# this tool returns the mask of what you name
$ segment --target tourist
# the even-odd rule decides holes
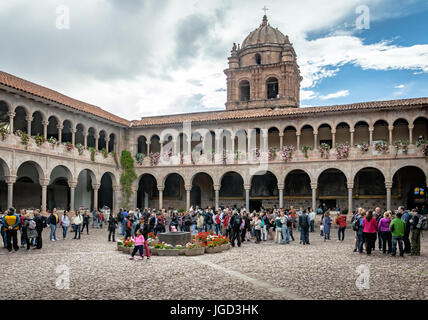
[[[366,216],[363,220],[363,235],[365,242],[366,251],[367,255],[371,255],[371,252],[374,247],[374,243],[376,239],[377,229],[377,223],[376,219],[373,215],[373,211],[369,211]]]
[[[290,206],[289,215],[291,215],[291,217],[293,221],[292,228],[294,229],[296,228],[297,218],[297,213],[293,206]],[[294,240],[294,237],[293,238]]]
[[[127,210],[128,209],[124,209],[124,211],[122,213],[122,222],[121,220],[122,227],[122,235],[125,235],[126,234],[125,225],[127,221],[126,222],[126,218],[127,218],[129,214]]]
[[[280,221],[281,225],[282,239],[282,243],[280,244],[289,244],[290,242],[290,231],[292,227],[292,218],[288,216],[285,212],[281,212],[281,219]]]
[[[306,245],[307,243],[309,246],[309,233],[310,219],[308,215],[307,216],[306,211],[303,211],[301,215],[299,216],[298,221],[301,234],[300,239],[300,244]]]
[[[344,241],[345,233],[347,222],[347,216],[339,212],[335,220],[336,220],[336,224],[339,226],[338,231],[338,242],[342,241],[342,242]]]
[[[148,245],[148,238],[149,230],[150,228],[148,222],[147,224],[146,216],[141,216],[140,221],[137,225],[136,230],[136,234],[138,230],[143,236],[144,238],[144,249],[146,253],[147,259],[150,259],[150,253]]]
[[[411,256],[420,256],[420,249],[421,233],[423,229],[425,224],[427,223],[427,217],[420,214],[419,214],[417,210],[412,210],[413,217],[411,218],[410,222],[412,227],[411,246]]]
[[[324,214],[323,223],[324,241],[328,240],[332,240],[330,239],[331,223],[330,212],[328,211],[327,210]]]
[[[221,210],[218,210],[217,213],[214,218],[215,224],[215,233],[218,235],[220,235],[222,230],[221,225],[222,227]]]
[[[204,219],[204,224],[205,232],[208,232],[212,230],[213,228],[214,221],[213,219],[213,215],[210,208],[208,208],[205,214]]]
[[[405,253],[410,254],[411,252],[411,245],[409,237],[410,237],[411,225],[410,221],[412,217],[412,215],[408,210],[404,210],[404,206],[403,208],[402,206],[398,209],[401,214],[402,212],[402,219],[405,223],[405,232],[403,238],[404,245],[404,249]]]
[[[136,230],[136,234],[133,238],[134,242],[135,242],[133,252],[132,250],[131,257],[130,256],[129,260],[134,260],[134,257],[137,251],[139,251],[140,258],[138,259],[140,260],[144,260],[143,245],[145,241],[144,237],[141,232],[140,230]]]
[[[15,209],[14,208],[10,208],[7,214],[2,217],[2,220],[3,230],[6,234],[7,242],[7,248],[9,252],[12,252],[12,242],[13,244],[13,248],[15,252],[19,250],[17,234],[18,231],[20,226],[20,220],[19,215],[15,213]]]
[[[254,218],[253,223],[256,238],[256,242],[255,243],[259,244],[261,241],[261,236],[262,222],[259,214],[257,213]]]
[[[278,244],[280,244],[282,241],[281,237],[282,229],[283,223],[282,225],[281,218],[284,217],[284,211],[280,211],[282,212],[275,218],[275,233],[274,242]]]
[[[150,229],[150,233],[156,233],[155,228],[157,221],[156,213],[155,210],[153,210],[150,217],[148,221]],[[180,230],[183,231],[183,227],[181,222],[180,226]]]
[[[49,224],[50,230],[50,241],[53,242],[60,239],[57,239],[56,234],[56,229],[57,221],[53,211],[52,211],[49,216],[47,223]]]
[[[125,219],[125,239],[130,239],[132,234],[132,224],[131,215],[129,214]],[[153,232],[152,226],[149,223],[150,227],[150,232]]]
[[[82,223],[81,232],[83,233],[86,226],[87,231],[87,235],[89,235],[89,223],[90,219],[88,210],[85,210],[83,215],[82,217],[83,221]]]
[[[102,229],[103,227],[104,217],[103,213],[100,211],[99,213],[98,211],[97,221],[99,224],[99,228]]]
[[[374,214],[374,216],[376,219],[378,226],[380,221],[384,216],[382,214],[381,209],[378,207],[376,207]],[[383,241],[381,236],[381,232],[379,230],[377,233],[378,245],[379,251],[383,249]],[[373,250],[375,250],[375,246],[374,244]]]
[[[23,229],[26,217],[26,210],[24,209],[23,208],[20,212],[20,227],[21,243],[21,248],[24,248],[26,244],[26,235],[24,235],[24,231]]]
[[[44,218],[40,213],[40,210],[36,210],[34,214],[35,215],[34,220],[36,223],[37,238],[36,241],[36,249],[42,249],[42,233],[44,228],[47,227],[47,222]]]
[[[177,213],[175,210],[172,214],[171,219],[170,225],[169,228],[170,233],[172,229],[171,227],[172,227],[173,225],[178,232],[178,227],[179,223]],[[146,220],[147,222],[147,219]]]
[[[202,212],[198,212],[197,215],[197,224],[196,226],[199,234],[200,233],[203,231],[204,225],[204,218],[201,213]]]
[[[31,245],[34,243],[38,236],[37,228],[37,224],[33,215],[33,214],[28,212],[26,215],[25,223],[24,224],[24,228],[26,231],[26,237],[27,251],[29,250]]]
[[[1,234],[3,241],[4,248],[7,249],[7,239],[6,232],[4,230],[2,222],[3,220],[3,216],[4,216],[8,213],[4,212],[1,214],[0,215],[0,228]]]
[[[383,254],[387,254],[386,253],[390,254],[392,251],[392,237],[390,229],[391,219],[391,211],[388,211],[384,213],[384,217],[379,220],[378,229],[379,234],[380,232],[380,237],[382,240],[382,248]]]
[[[240,237],[241,230],[240,230],[242,222],[242,218],[241,217],[235,209],[230,220],[231,232],[231,236],[230,240],[232,247],[235,247],[235,239],[237,239],[238,247],[242,246],[241,245],[241,235]]]
[[[74,217],[74,219],[73,221],[75,225],[75,235],[73,239],[75,239],[77,238],[77,234],[79,235],[78,240],[80,240],[81,236],[81,227],[83,222],[83,218],[80,212],[81,211],[77,211]]]
[[[315,221],[316,214],[313,208],[311,208],[309,213],[310,225],[310,232],[313,233],[314,233]]]
[[[265,212],[261,212],[260,216],[262,224],[261,233],[261,239],[262,241],[266,241],[267,240],[267,236],[266,221],[266,214]]]
[[[155,228],[156,230],[156,234],[163,233],[166,231],[165,223],[166,223],[165,217],[163,213],[159,213],[157,220],[157,224]]]
[[[65,240],[66,239],[67,231],[70,225],[70,220],[68,216],[66,210],[61,217],[60,222],[61,227],[62,225],[63,235],[63,240]]]
[[[395,257],[396,255],[397,243],[398,241],[400,256],[404,257],[403,239],[405,232],[406,224],[402,219],[402,210],[399,209],[397,213],[395,218],[392,221],[390,225],[390,229],[392,233],[392,250],[391,255]]]
[[[120,235],[124,235],[123,222],[123,210],[121,207],[117,216],[117,220],[119,227],[119,233]]]
[[[94,227],[98,228],[98,219],[99,219],[97,211],[96,211],[94,207],[94,210],[92,212],[92,229],[96,228]]]

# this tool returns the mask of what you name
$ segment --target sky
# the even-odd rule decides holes
[[[0,0],[0,70],[50,88],[77,99],[93,104],[129,120],[136,120],[146,116],[224,110],[226,99],[226,77],[224,73],[233,43],[242,43],[247,35],[261,24],[265,5],[270,25],[289,36],[295,50],[303,79],[301,86],[301,107],[334,105],[367,101],[428,97],[428,0],[345,0],[267,0],[263,1],[247,0],[52,0],[37,1],[25,0]]]

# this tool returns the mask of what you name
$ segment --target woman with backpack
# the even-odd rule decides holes
[[[259,214],[257,213],[253,221],[254,225],[255,234],[256,238],[256,242],[254,243],[259,244],[261,241],[261,237],[262,223],[262,219],[261,219]]]
[[[31,243],[34,243],[38,236],[37,229],[37,225],[35,220],[33,214],[27,212],[23,227],[23,231],[25,232],[26,240],[27,251],[30,249]]]
[[[376,239],[377,229],[377,222],[375,217],[373,217],[373,212],[369,211],[363,221],[362,228],[363,226],[363,236],[365,241],[366,253],[368,255],[370,255],[372,250],[374,246],[374,243]]]
[[[63,240],[65,240],[66,239],[67,231],[70,225],[70,220],[68,216],[68,212],[66,210],[61,217],[60,220],[60,225],[62,226],[63,232]]]

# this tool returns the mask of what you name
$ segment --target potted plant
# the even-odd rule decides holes
[[[196,242],[194,242],[186,244],[186,249],[184,254],[187,256],[194,256],[203,255],[205,251],[205,249],[200,243]]]
[[[361,143],[361,144],[354,146],[360,149],[363,154],[367,153],[369,150],[369,144],[367,143]]]
[[[89,149],[92,163],[93,162],[95,162],[96,149],[93,147],[90,147]]]
[[[145,157],[145,154],[141,153],[137,153],[135,156],[135,157],[137,164],[142,165]]]
[[[117,242],[117,250],[119,251],[123,251],[124,247],[124,239],[119,239]]]
[[[295,147],[292,145],[290,146],[283,146],[281,153],[281,157],[283,161],[287,162],[292,159],[293,153],[295,151]]]
[[[169,244],[163,242],[155,245],[155,249],[157,250],[157,254],[160,256],[178,256],[180,252],[177,250],[175,250],[173,246]]]
[[[393,144],[396,150],[396,154],[398,155],[398,153],[401,149],[403,154],[407,154],[408,153],[408,149],[409,143],[408,141],[399,140],[395,142]]]
[[[252,153],[253,155],[253,161],[259,161],[260,157],[261,153],[260,155],[260,151],[259,148],[254,148]]]
[[[72,143],[70,142],[68,142],[64,144],[67,150],[68,151],[70,152],[74,150],[74,147]]]
[[[29,138],[28,134],[27,134],[20,130],[17,130],[15,134],[21,138],[21,144],[24,145],[26,150],[28,149]]]
[[[326,144],[327,143],[322,143],[321,145],[320,143],[320,148],[321,158],[329,159],[327,158],[329,158],[330,148],[331,150],[330,145]]]
[[[343,159],[347,159],[349,156],[350,147],[348,143],[347,142],[342,144],[337,144],[336,147],[336,152],[335,152],[337,160]]]
[[[268,160],[270,161],[274,161],[276,157],[277,153],[277,149],[275,148],[269,148],[268,155]]]
[[[312,149],[308,146],[304,145],[302,148],[302,152],[304,153],[304,156],[307,160],[309,158],[308,155],[308,151]]]
[[[124,246],[123,252],[127,254],[131,254],[134,248],[135,243],[134,242],[132,239],[125,239],[123,243],[123,248]]]
[[[2,141],[4,141],[9,133],[7,129],[5,128],[0,128],[0,136]]]
[[[417,148],[421,149],[422,152],[424,156],[428,156],[428,142],[426,140],[420,139],[417,143],[417,145],[416,143]]]
[[[157,152],[155,153],[150,153],[151,164],[152,168],[153,166],[157,166],[159,162],[160,156],[161,155]]]
[[[177,245],[174,247],[174,251],[175,250],[179,251],[179,255],[185,255],[186,250],[187,251],[186,247],[185,247],[181,245]]]
[[[43,136],[39,134],[38,134],[32,138],[34,139],[34,140],[37,146],[40,147],[45,141],[45,140],[44,136]]]
[[[108,153],[106,149],[107,148],[103,148],[101,151],[103,155],[104,158],[107,158],[108,157]]]
[[[379,142],[378,141],[375,145],[375,150],[378,152],[382,154],[384,154],[388,153],[389,147],[387,143],[383,141]]]
[[[55,146],[58,142],[56,138],[51,136],[47,141],[48,141],[54,149]]]
[[[75,144],[77,145],[75,146],[78,151],[79,155],[82,155],[84,151],[84,147],[81,143],[77,143],[79,144]]]

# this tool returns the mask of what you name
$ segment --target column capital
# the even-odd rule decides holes
[[[296,132],[296,136],[301,136],[301,132],[297,131]]]
[[[374,132],[374,127],[369,127],[369,132]]]
[[[279,137],[284,137],[284,133],[282,132],[280,132],[279,135]]]
[[[31,122],[35,119],[31,116],[28,116],[25,118],[27,122]]]
[[[14,118],[16,114],[15,112],[9,112],[7,113],[9,117]]]
[[[332,129],[331,132],[332,134],[336,134],[336,129]]]
[[[392,189],[393,183],[394,182],[385,182],[385,188],[388,189]]]
[[[60,130],[64,129],[64,126],[60,125],[57,125],[57,129]]]
[[[354,128],[350,128],[349,132],[351,133],[355,133],[355,129]]]
[[[49,121],[42,121],[42,125],[44,126],[48,126],[49,125]]]
[[[71,133],[74,134],[78,133],[77,132],[77,131],[74,127],[72,130],[71,128]]]
[[[348,190],[349,189],[353,189],[354,187],[354,183],[347,183]]]
[[[12,184],[16,183],[17,176],[5,176],[6,183],[8,184]]]
[[[313,182],[312,184],[311,182],[311,188],[312,190],[316,190],[318,187],[318,183],[317,182]]]
[[[314,130],[313,133],[314,135],[318,135],[320,133],[316,130]]]
[[[388,126],[389,131],[393,131],[394,130],[394,126]]]
[[[192,188],[192,185],[185,185],[185,190],[190,192]]]
[[[146,141],[146,144],[149,145],[151,144],[151,141]]]
[[[245,191],[249,190],[248,191],[251,190],[251,184],[244,184],[244,190],[247,190]]]
[[[43,178],[39,179],[39,182],[42,187],[47,187],[49,185],[50,179],[46,179]]]
[[[277,185],[278,189],[279,190],[284,190],[285,185],[283,184],[279,184]]]
[[[100,184],[92,184],[92,187],[94,191],[98,191],[100,187]]]
[[[163,192],[165,188],[164,186],[157,186],[157,188],[159,192]]]
[[[75,189],[77,186],[78,182],[76,181],[69,181],[68,184],[71,189]]]
[[[214,185],[213,188],[214,186],[214,191],[220,191],[221,187],[221,185]]]
[[[414,125],[410,125],[408,126],[409,130],[413,130],[414,129]]]

